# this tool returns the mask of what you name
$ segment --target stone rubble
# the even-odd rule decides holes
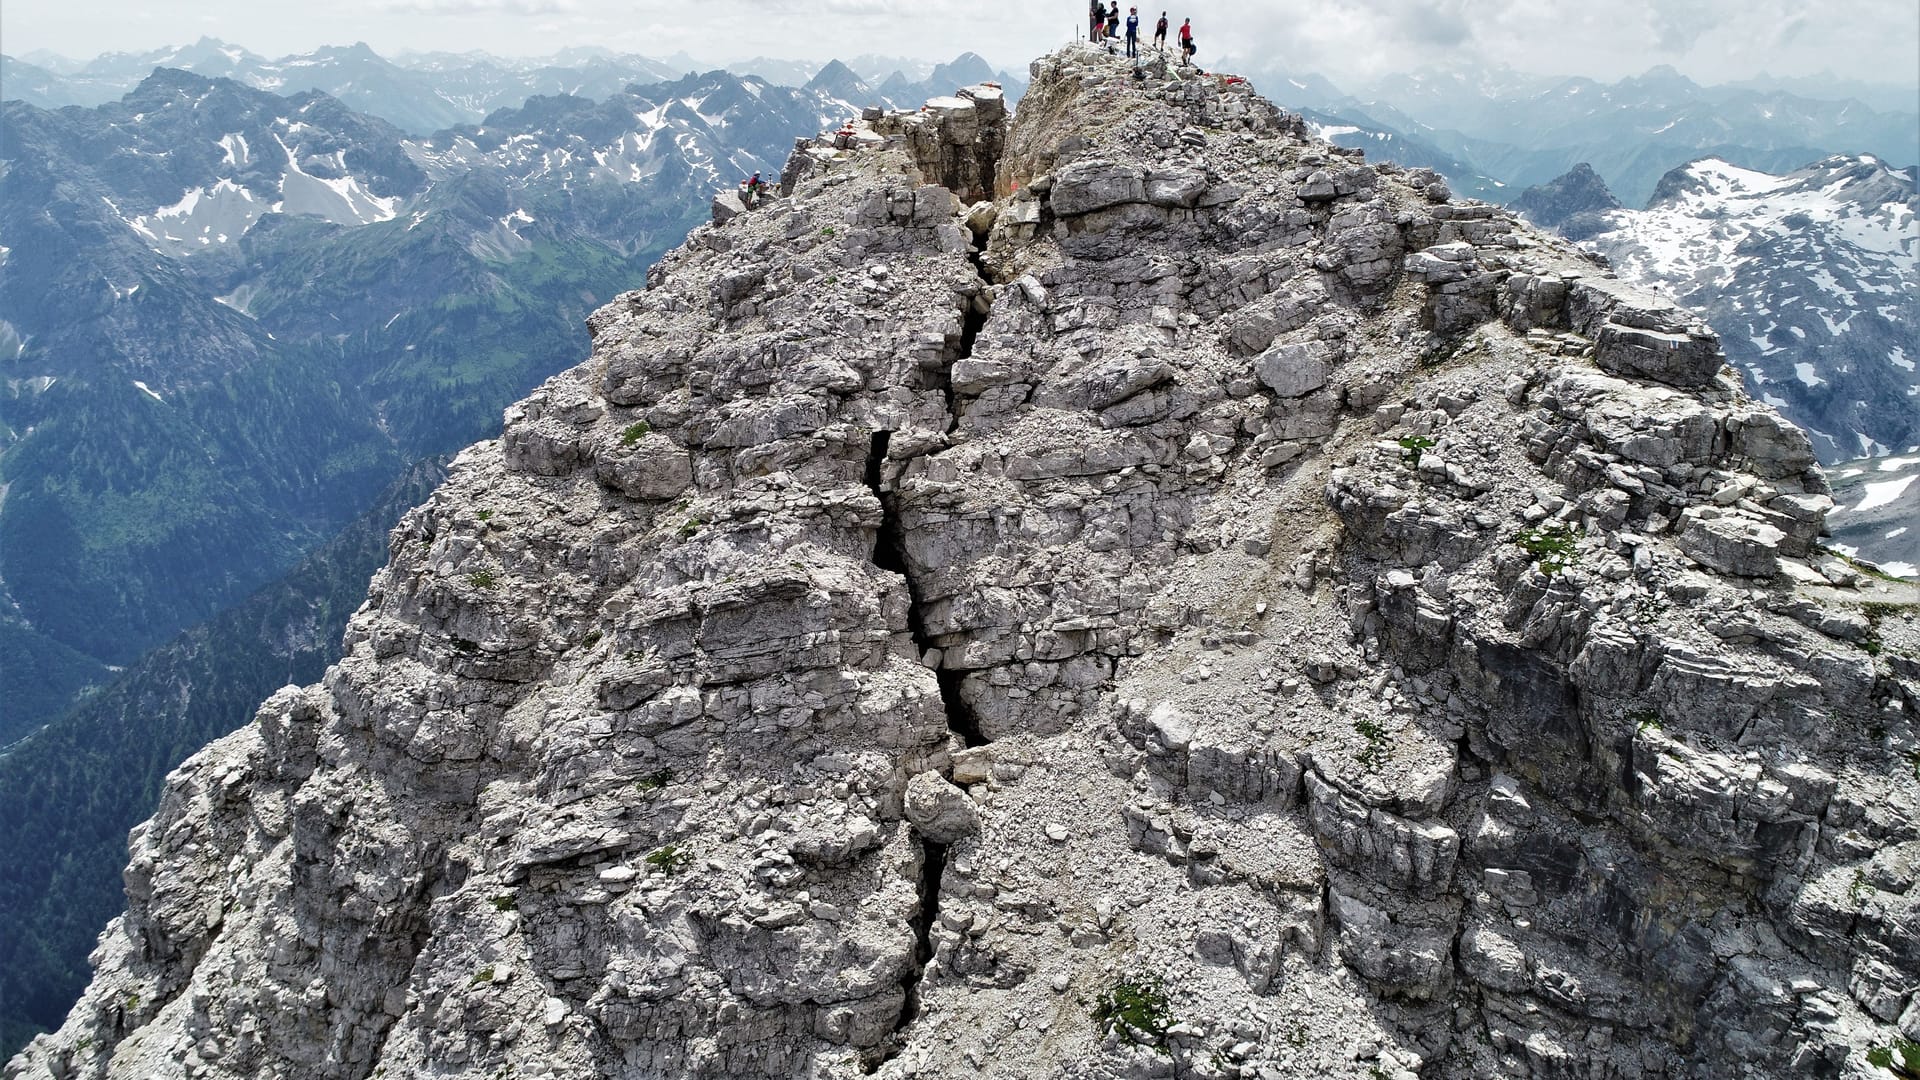
[[[594,356],[509,410],[502,436],[461,454],[447,485],[405,520],[325,682],[276,694],[251,724],[190,758],[131,842],[127,912],[103,933],[86,998],[7,1067],[15,1078],[738,1077],[1870,1077],[1865,1051],[1920,1034],[1920,631],[1915,588],[1865,575],[1817,546],[1831,501],[1805,435],[1747,396],[1703,324],[1493,207],[1455,201],[1439,178],[1327,145],[1237,79],[1125,62],[1081,45],[1039,59],[1017,117],[988,85],[802,142],[760,208],[729,207],[593,320]],[[1145,979],[1165,986],[1168,1016],[1152,1046],[1095,1024],[1102,995]]]

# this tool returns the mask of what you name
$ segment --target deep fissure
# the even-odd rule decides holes
[[[904,996],[898,1020],[876,1055],[865,1060],[864,1071],[871,1074],[905,1049],[905,1033],[921,1013],[920,989],[926,968],[933,956],[932,929],[939,914],[940,887],[947,860],[947,846],[922,836],[916,910],[911,922],[915,943],[913,965],[903,981]],[[876,535],[872,560],[877,567],[900,574],[909,593],[908,630],[921,657],[934,647],[926,628],[920,589],[910,569],[896,501],[886,487],[884,465],[893,432],[881,429],[872,434],[863,479],[882,506],[882,519]],[[959,694],[959,674],[936,669],[935,673],[948,727],[970,746],[978,743],[978,726]]]
[[[908,630],[919,657],[925,658],[938,648],[927,628],[923,595],[911,567],[896,497],[888,488],[885,465],[893,433],[889,430],[876,430],[871,436],[863,481],[882,506],[882,518],[876,534],[872,560],[878,568],[900,574],[908,591]],[[865,1071],[871,1074],[906,1048],[905,1034],[921,1013],[921,985],[934,953],[932,930],[939,915],[941,883],[947,862],[947,845],[921,836],[922,859],[917,889],[917,909],[912,921],[915,944],[913,967],[904,980],[904,999],[898,1020],[876,1056],[866,1060]],[[961,691],[965,673],[936,665],[934,672],[948,730],[968,748],[987,742]],[[969,297],[961,312],[961,337],[947,357],[940,384],[949,418],[948,434],[958,430],[959,416],[951,374],[953,364],[970,357],[988,315],[976,298]],[[969,258],[979,274],[986,237],[977,236]]]
[[[883,510],[882,522],[878,530],[872,560],[879,568],[901,574],[909,594],[908,629],[920,657],[938,648],[926,626],[923,601],[919,585],[909,567],[904,536],[897,511],[896,500],[886,489],[882,471],[892,432],[876,431],[872,436],[865,474],[866,484],[879,500]],[[961,692],[965,672],[940,667],[934,669],[948,728],[970,748],[987,742],[972,711],[967,705]]]
[[[972,357],[978,337],[988,319],[989,310],[982,310],[985,293],[967,297],[961,308],[961,333],[953,350],[946,356],[940,383],[948,416],[947,434],[951,435],[959,430],[960,418],[958,404],[952,381],[952,367],[958,362]],[[991,283],[983,261],[988,238],[984,232],[973,235],[972,247],[967,256],[981,287]]]

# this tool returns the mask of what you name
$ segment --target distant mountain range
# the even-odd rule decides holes
[[[1357,128],[1335,138],[1343,144],[1383,151],[1392,142],[1394,160],[1433,165],[1465,194],[1491,190],[1487,197],[1508,202],[1526,188],[1546,183],[1586,162],[1625,205],[1644,206],[1666,173],[1708,155],[1755,171],[1786,172],[1824,157],[1866,153],[1904,167],[1920,160],[1920,90],[1827,80],[1764,80],[1733,86],[1703,87],[1666,66],[1609,84],[1581,77],[1543,77],[1500,68],[1435,68],[1386,76],[1349,93],[1318,76],[1271,70],[1254,63],[1246,73],[1279,103],[1312,111],[1325,126]],[[1874,106],[1848,96],[1854,92],[1867,94]]]
[[[1010,103],[1016,103],[1027,85],[1024,79],[1003,71],[997,72],[978,54],[965,53],[951,62],[934,66],[924,78],[913,79],[897,69],[878,81],[859,75],[852,65],[835,60],[820,68],[805,84],[807,88],[845,101],[898,109],[916,109],[932,97],[951,94],[955,88],[987,82],[996,82],[1002,86]]]
[[[1708,157],[1668,173],[1646,210],[1622,209],[1589,169],[1577,169],[1552,185],[1527,192],[1518,203],[1536,222],[1560,230],[1607,256],[1622,276],[1652,284],[1709,316],[1731,361],[1746,374],[1750,390],[1811,431],[1816,450],[1827,463],[1887,454],[1920,443],[1920,206],[1915,169],[1896,170],[1870,155],[1830,157],[1777,176]]]
[[[690,70],[638,56],[593,52],[529,61],[509,61],[481,54],[419,54],[397,62],[380,56],[364,44],[322,48],[309,53],[272,60],[213,38],[203,38],[192,45],[134,54],[112,53],[81,63],[43,56],[38,64],[15,58],[0,60],[5,97],[49,109],[67,105],[95,106],[116,100],[160,68],[187,71],[211,78],[227,78],[253,88],[283,94],[317,91],[329,94],[350,109],[383,119],[410,134],[424,134],[464,123],[476,123],[497,108],[517,107],[535,95],[573,94],[601,100],[632,84],[673,81]]]
[[[385,59],[363,43],[270,59],[210,37],[190,45],[141,53],[113,53],[83,62],[45,54],[27,58],[0,56],[0,94],[49,110],[70,105],[93,107],[119,99],[158,69],[177,69],[281,94],[317,91],[331,95],[350,109],[389,122],[407,134],[425,135],[462,124],[477,124],[497,110],[518,108],[533,97],[563,95],[602,101],[633,85],[672,82],[698,70],[713,70],[682,54],[662,59],[589,48],[569,49],[553,56],[530,59],[502,58],[483,53],[415,53]],[[802,88],[816,82],[854,107],[876,104],[915,108],[930,97],[983,81],[1001,81],[1015,100],[1025,81],[995,69],[976,54],[964,53],[951,62],[937,65],[867,55],[844,64],[755,59],[719,68],[776,85]]]

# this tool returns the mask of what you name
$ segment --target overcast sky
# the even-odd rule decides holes
[[[83,59],[105,51],[143,51],[211,35],[273,57],[363,39],[380,52],[481,49],[505,55],[534,55],[589,43],[661,57],[680,51],[716,64],[754,56],[819,59],[867,53],[947,59],[964,50],[979,52],[1001,67],[1014,67],[1068,39],[1084,18],[1085,0],[518,0],[325,0],[297,4],[235,0],[6,0],[0,3],[0,49],[15,56],[41,49]],[[1251,66],[1326,73],[1337,81],[1440,62],[1504,64],[1526,71],[1614,78],[1669,63],[1701,82],[1722,82],[1762,73],[1798,75],[1832,71],[1863,81],[1920,85],[1920,5],[1914,0],[1249,0],[1201,0],[1168,10],[1175,25],[1190,15],[1207,58],[1252,58]],[[1142,10],[1149,23],[1160,9]]]

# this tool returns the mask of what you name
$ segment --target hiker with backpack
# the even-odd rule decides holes
[[[1157,21],[1154,38],[1154,45],[1157,53],[1163,54],[1169,25],[1167,14],[1164,10]]]
[[[1183,66],[1190,62],[1195,49],[1189,18],[1184,20],[1179,32],[1179,41],[1182,58],[1181,62]]]
[[[1126,55],[1130,58],[1138,58],[1139,19],[1137,7],[1131,7],[1125,24],[1126,28]]]

